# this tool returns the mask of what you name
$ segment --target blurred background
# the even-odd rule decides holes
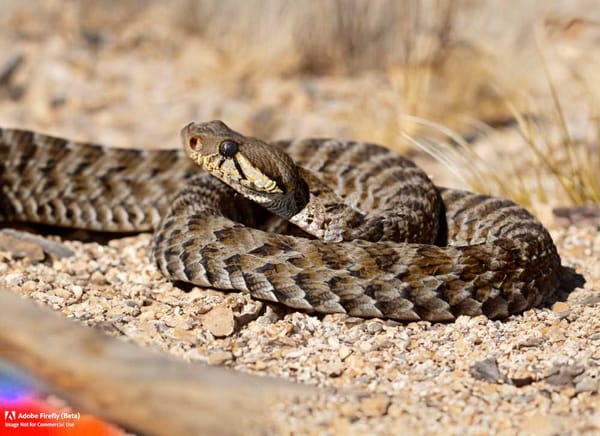
[[[413,156],[441,183],[505,195],[544,213],[544,206],[600,202],[598,142],[600,82],[600,7],[596,0],[526,0],[518,2],[471,0],[330,0],[301,2],[290,0],[176,0],[168,2],[148,0],[47,0],[3,0],[0,4],[0,125],[29,128],[82,140],[127,147],[179,147],[178,130],[190,120],[221,119],[236,130],[265,139],[317,136],[340,136],[382,143]],[[438,159],[426,159],[418,147],[428,148]]]

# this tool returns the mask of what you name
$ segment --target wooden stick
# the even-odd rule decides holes
[[[273,428],[273,422],[269,420],[269,410],[276,401],[307,395],[313,389],[271,378],[247,375],[227,369],[179,361],[126,342],[112,338],[59,315],[11,292],[0,290],[0,357],[13,362],[46,382],[73,405],[132,431],[147,434],[238,434],[263,433]]]

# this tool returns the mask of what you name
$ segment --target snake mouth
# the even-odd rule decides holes
[[[192,158],[202,166],[206,171],[220,179],[237,191],[239,186],[252,191],[258,194],[271,195],[285,194],[285,189],[282,189],[276,181],[266,175],[255,166],[240,152],[229,158],[216,154],[205,156],[201,156],[198,152],[193,152]]]

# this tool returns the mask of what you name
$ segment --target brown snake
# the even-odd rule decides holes
[[[549,233],[528,211],[508,200],[435,186],[420,168],[391,150],[372,144],[330,139],[311,139],[269,144],[234,132],[220,121],[186,125],[181,135],[185,150],[149,150],[119,149],[74,142],[24,130],[0,129],[0,221],[30,222],[102,231],[155,231],[151,254],[160,271],[170,280],[189,282],[200,286],[247,292],[259,299],[279,302],[293,308],[323,313],[344,312],[357,316],[412,320],[449,321],[462,314],[502,318],[543,303],[558,290],[560,259]]]

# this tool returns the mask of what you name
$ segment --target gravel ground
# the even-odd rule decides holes
[[[407,324],[378,320],[366,320],[340,315],[314,316],[255,301],[245,295],[192,288],[184,291],[167,282],[147,260],[148,234],[112,240],[106,245],[73,241],[64,242],[76,255],[34,263],[28,258],[14,259],[5,251],[0,264],[0,285],[36,300],[117,337],[123,336],[142,345],[158,348],[184,359],[227,366],[243,372],[272,375],[324,388],[322,396],[301,404],[282,404],[275,414],[283,433],[307,434],[388,433],[405,432],[460,434],[516,433],[535,434],[596,433],[600,431],[598,384],[600,361],[600,237],[597,227],[572,227],[553,231],[564,262],[585,277],[586,284],[550,307],[531,310],[502,322],[479,318],[461,317],[451,324],[411,323]]]

